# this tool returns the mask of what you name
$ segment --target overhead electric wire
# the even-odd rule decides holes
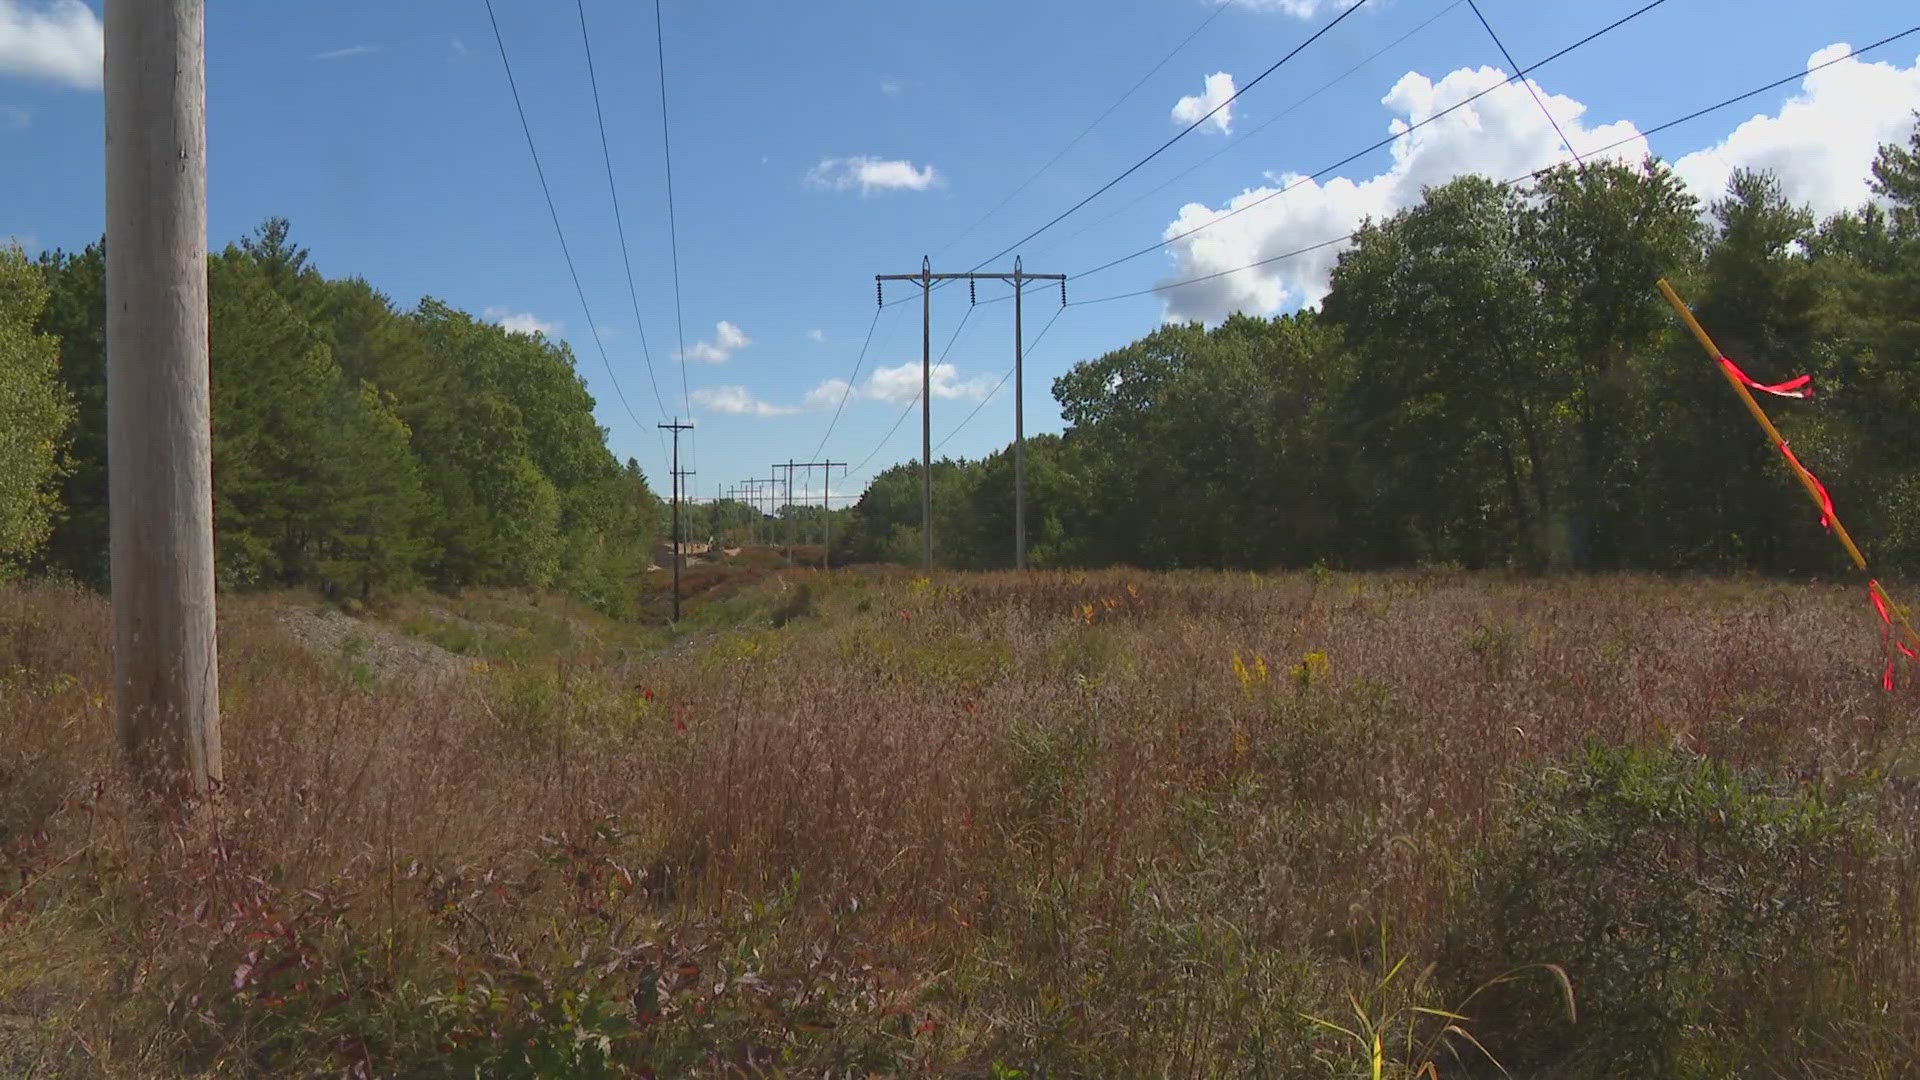
[[[1557,135],[1577,164],[1584,164],[1580,154],[1545,103],[1533,82],[1523,78],[1522,83]],[[1479,8],[1475,0],[1466,0],[1474,14],[1495,44],[1510,68],[1517,69],[1518,65],[1511,54]]]
[[[626,398],[609,360],[597,326],[593,319],[583,286],[570,252],[521,99],[491,0],[484,1],[519,118],[562,252],[597,349],[622,408],[637,426],[642,426]]]
[[[1639,141],[1766,92],[1803,79],[1823,69],[1859,56],[1920,32],[1920,24],[1861,47],[1707,106],[1656,126],[1619,139],[1588,152],[1586,156],[1591,158],[1633,142]],[[1347,234],[1231,269],[1133,291],[1085,300],[1074,301],[1068,306],[1087,306],[1177,289],[1265,266],[1354,239],[1359,229]],[[1503,182],[1501,186],[1509,186],[1534,178],[1555,166],[1549,165]]]
[[[1122,181],[1227,107],[1317,40],[1367,4],[1368,0],[1358,0],[1317,30],[1244,86],[1141,159],[1066,210],[1018,240],[976,264],[974,270],[1013,251],[1043,233]]]
[[[932,449],[938,450],[968,425],[997,394],[1014,373],[1014,368],[1009,367],[999,381],[965,418],[944,436]],[[1024,348],[1028,353],[1036,347],[1067,308],[1063,306],[1058,308],[1042,329]]]
[[[921,392],[917,389],[900,415],[875,447],[862,462],[855,466],[849,473],[859,473],[884,447],[921,398]],[[934,364],[935,367],[944,362],[970,318],[975,306],[970,305],[955,329],[940,357]]]
[[[881,314],[884,308],[877,305],[873,317],[847,383],[842,397],[818,446],[810,457],[817,459],[831,435],[857,382],[864,358],[870,345]]]
[[[1040,249],[1041,253],[1052,251],[1102,225],[1251,139],[1340,83],[1345,81],[1463,4],[1467,0],[1453,0],[1449,4],[1391,42],[1252,129],[1232,138],[1212,153],[1123,204],[1111,212],[1060,240]]]
[[[576,0],[588,73],[619,241],[631,302],[651,388],[662,420],[666,419],[664,400],[660,394],[637,298],[637,290],[631,265],[629,246],[625,234],[610,153],[584,5],[585,0]]]
[[[660,0],[655,0],[656,44],[660,91],[660,106],[672,272],[674,288],[677,346],[683,392],[683,403],[691,420],[692,410],[687,380],[681,284],[677,250],[677,220],[674,203],[670,132],[664,52],[664,34]],[[697,468],[697,431],[690,434],[690,454]]]
[[[1314,173],[1189,229],[1126,255],[1116,258],[1075,275],[1083,277],[1112,268],[1166,247],[1253,209],[1308,183],[1313,182],[1454,112],[1558,59],[1668,1],[1651,0],[1647,4],[1509,77],[1353,153]]]
[[[1184,38],[1070,141],[989,210],[935,253],[936,258],[972,233],[1001,210],[1056,164],[1139,90],[1228,8],[1229,3],[1218,3],[1210,13]]]
[[[1798,81],[1814,73],[1920,32],[1920,24],[1799,71],[1657,126],[1644,132],[1615,141],[1588,153],[1590,157],[1641,138],[1658,133],[1787,84]]]

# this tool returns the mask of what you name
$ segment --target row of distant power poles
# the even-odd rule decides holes
[[[106,0],[104,18],[107,387],[111,581],[117,725],[124,748],[137,773],[167,791],[204,794],[218,785],[223,773],[220,731],[213,550],[208,332],[204,0]],[[1025,274],[1017,259],[1012,273],[934,274],[925,258],[919,273],[875,278],[919,283],[923,293],[922,490],[923,562],[932,566],[930,395],[931,389],[930,310],[934,282],[998,280],[1013,284],[1015,307],[1015,565],[1025,568],[1025,483],[1021,306],[1026,282],[1061,280],[1064,275]],[[681,482],[676,439],[688,426],[676,420],[673,464],[675,615],[678,619]],[[794,468],[845,468],[843,462],[784,463],[789,504]]]
[[[784,463],[774,463],[770,468],[775,474],[784,469],[787,475],[748,479],[735,486],[723,490],[720,497],[723,502],[735,502],[749,507],[758,520],[771,520],[778,516],[777,509],[783,504],[787,511],[785,546],[789,563],[796,538],[795,533],[798,504],[794,499],[794,470],[822,468],[824,477],[821,494],[823,517],[822,542],[828,553],[823,558],[823,565],[830,568],[831,522],[830,488],[833,469],[839,468],[844,476],[848,463],[835,461],[799,462],[790,460]]]

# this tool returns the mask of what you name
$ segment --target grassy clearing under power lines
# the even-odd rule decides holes
[[[234,598],[222,614],[228,779],[218,842],[198,842],[132,811],[114,771],[107,608],[98,597],[41,587],[0,597],[0,1015],[0,1066],[102,1074],[647,1075],[1368,1076],[1377,1032],[1387,1075],[1493,1073],[1473,1039],[1522,1076],[1913,1075],[1920,1029],[1920,776],[1915,689],[1881,693],[1878,628],[1859,588],[1634,577],[1534,580],[1452,574],[913,576],[778,571],[712,600],[675,639],[526,596],[423,601],[368,619],[366,644],[318,652],[286,630],[289,598]],[[438,643],[459,660],[396,671],[366,661],[395,632]]]

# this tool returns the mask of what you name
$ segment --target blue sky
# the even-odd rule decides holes
[[[405,305],[427,294],[518,327],[544,329],[571,342],[615,449],[664,482],[660,414],[693,415],[699,431],[686,451],[701,496],[819,447],[870,324],[874,343],[823,454],[867,466],[834,487],[852,495],[870,472],[918,454],[918,409],[882,444],[918,383],[918,300],[874,314],[874,273],[970,269],[1099,187],[1342,12],[1336,0],[1083,0],[881,3],[665,0],[664,21],[686,352],[684,394],[670,267],[652,5],[586,0],[614,168],[661,401],[655,401],[628,296],[574,5],[563,0],[493,0],[593,318],[583,313],[560,253],[481,0],[339,0],[321,5],[239,0],[209,5],[210,241],[223,246],[272,214],[287,217],[323,272],[362,275]],[[1059,311],[1057,291],[1029,294],[1028,338],[1060,314],[1026,365],[1029,431],[1059,430],[1049,383],[1072,364],[1137,338],[1166,317],[1216,320],[1234,309],[1270,314],[1317,301],[1337,247],[1181,290],[1150,290],[1339,236],[1464,170],[1518,176],[1564,153],[1531,97],[1514,85],[1318,179],[1266,196],[1508,75],[1507,66],[1465,2],[1371,0],[1221,113],[1084,209],[1018,249],[1029,272],[1068,272],[1073,301],[1149,289],[1140,297]],[[1616,154],[1658,153],[1708,198],[1736,165],[1776,168],[1795,197],[1824,212],[1860,202],[1873,145],[1909,131],[1920,97],[1920,34],[1643,141],[1636,133],[1919,23],[1910,3],[1671,0],[1530,76],[1582,151],[1624,139]],[[0,233],[35,247],[82,247],[103,230],[98,0],[0,0]],[[936,382],[933,438],[944,439],[1011,366],[1011,304],[974,309]],[[1524,66],[1640,7],[1645,0],[1483,0],[1480,8]],[[1010,383],[941,452],[977,457],[1012,437]],[[964,286],[934,294],[933,349],[942,350],[968,310]],[[1164,58],[1167,63],[1003,208],[980,220]],[[1082,279],[1091,268],[1195,228],[1193,236]],[[619,405],[608,364],[633,410]],[[605,366],[588,327],[601,327]]]

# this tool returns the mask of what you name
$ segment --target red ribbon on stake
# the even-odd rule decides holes
[[[1830,531],[1860,571],[1867,571],[1867,561],[1840,520],[1831,497],[1824,485],[1803,465],[1753,396],[1753,390],[1781,397],[1805,399],[1812,396],[1811,379],[1806,374],[1779,384],[1762,384],[1748,376],[1721,351],[1669,283],[1662,278],[1656,286],[1738,396],[1767,438],[1778,448],[1799,481],[1820,509],[1822,526]],[[1869,580],[1870,595],[1883,624],[1883,643],[1894,645],[1907,657],[1920,662],[1920,637],[1902,610],[1892,604],[1877,580]],[[1889,649],[1882,684],[1886,691],[1894,690],[1893,655]]]
[[[1728,358],[1723,355],[1718,358],[1719,364],[1739,382],[1752,389],[1780,397],[1806,400],[1813,396],[1810,374],[1803,374],[1785,382],[1774,384],[1763,384],[1753,379]]]
[[[1824,484],[1801,463],[1786,441],[1780,441],[1778,448],[1795,472],[1806,480],[1815,492],[1822,511],[1820,522],[1823,529],[1830,529],[1834,516],[1834,503]]]
[[[1905,642],[1895,637],[1893,620],[1878,580],[1869,580],[1870,599],[1883,622],[1883,650],[1886,654],[1886,663],[1883,675],[1883,689],[1890,692],[1895,688],[1893,647],[1910,659],[1920,659]]]

